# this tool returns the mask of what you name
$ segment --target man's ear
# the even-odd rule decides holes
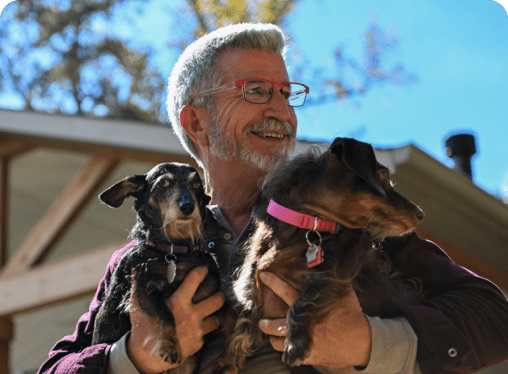
[[[186,132],[195,144],[199,144],[203,146],[208,146],[209,120],[210,116],[208,110],[204,108],[191,105],[185,105],[180,112],[180,123],[185,132]]]

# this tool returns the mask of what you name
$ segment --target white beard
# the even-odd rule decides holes
[[[248,165],[253,166],[265,172],[270,171],[281,159],[285,158],[292,149],[294,145],[294,141],[292,140],[288,146],[283,148],[277,147],[272,148],[270,154],[264,154],[258,151],[255,151],[249,148],[249,139],[251,132],[270,131],[281,131],[293,139],[293,129],[290,124],[286,122],[282,122],[272,119],[267,119],[261,123],[248,126],[245,130],[245,140],[240,142],[235,138],[231,139],[227,137],[223,136],[219,123],[215,117],[210,127],[210,152],[221,159],[228,161],[239,159]]]

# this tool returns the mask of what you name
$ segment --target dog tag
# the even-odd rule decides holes
[[[176,274],[176,265],[174,261],[172,260],[170,260],[167,272],[167,278],[169,283],[171,283],[174,281]]]
[[[167,275],[167,279],[169,283],[172,283],[174,281],[176,274],[176,263],[174,259],[172,258],[168,260],[167,256],[166,258],[166,262],[168,263]],[[174,257],[173,254],[172,257]]]
[[[307,263],[308,268],[311,268],[320,264],[323,262],[323,257],[322,250],[321,246],[318,246],[314,244],[311,244],[308,249],[306,253]]]

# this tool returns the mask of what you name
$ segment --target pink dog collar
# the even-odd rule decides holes
[[[323,220],[316,217],[294,211],[279,204],[272,200],[270,201],[267,212],[274,217],[282,221],[297,227],[315,231],[326,231],[331,233],[335,233],[337,224],[335,222]]]

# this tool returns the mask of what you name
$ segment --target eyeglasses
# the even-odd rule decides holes
[[[203,91],[194,96],[193,101],[197,96],[209,95],[236,88],[242,87],[243,97],[246,101],[257,104],[266,104],[271,98],[273,93],[274,87],[280,88],[280,91],[290,107],[298,107],[304,105],[306,96],[309,92],[309,87],[303,84],[293,82],[283,83],[282,84],[262,79],[244,79],[212,89]]]

